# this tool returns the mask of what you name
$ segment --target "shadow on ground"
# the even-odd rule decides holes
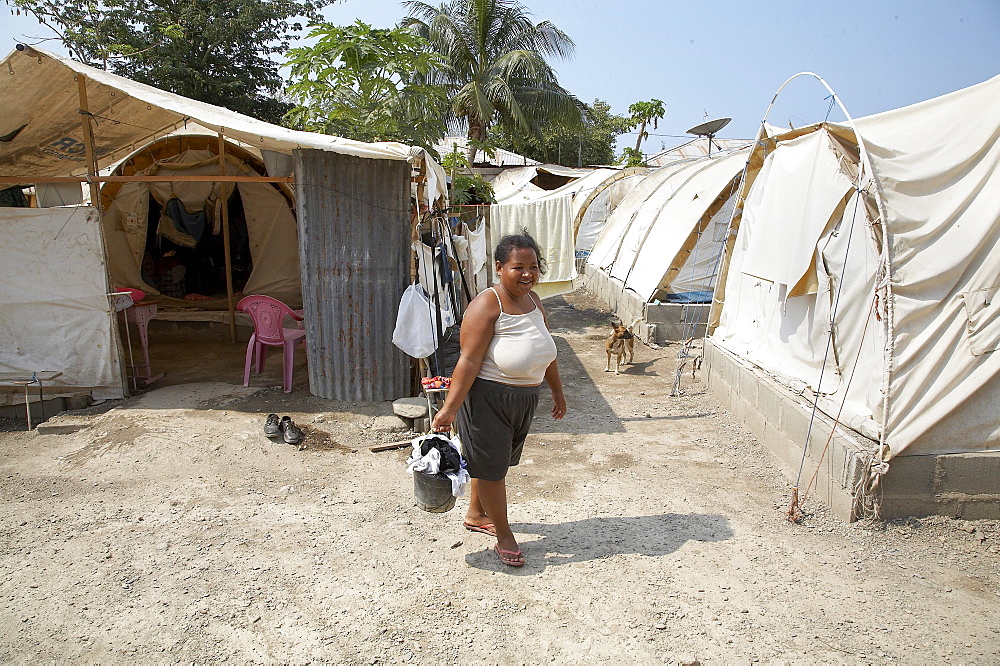
[[[734,534],[725,516],[716,514],[663,514],[631,517],[598,517],[559,523],[512,523],[512,530],[520,539],[528,563],[518,571],[529,574],[539,573],[549,566],[601,559],[617,555],[635,554],[650,557],[657,557],[674,553],[688,541],[713,542],[728,540]],[[487,549],[466,555],[466,561],[470,566],[482,569],[515,571],[500,563],[490,544]],[[525,534],[538,535],[537,539],[531,540],[522,538]]]

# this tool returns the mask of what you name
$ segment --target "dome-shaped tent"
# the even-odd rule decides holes
[[[110,182],[101,189],[110,278],[116,286],[138,288],[160,297],[161,303],[195,306],[205,309],[226,309],[226,273],[222,207],[227,205],[234,292],[268,294],[297,307],[301,302],[296,223],[291,192],[277,184],[262,182],[218,182],[200,181]],[[220,174],[218,138],[204,135],[174,135],[160,139],[138,150],[116,167],[113,175],[165,176],[173,173],[188,176],[216,176]],[[267,176],[263,161],[249,151],[227,141],[225,151],[227,176]]]

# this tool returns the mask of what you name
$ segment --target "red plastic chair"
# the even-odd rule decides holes
[[[263,372],[266,346],[279,346],[283,348],[283,388],[285,393],[291,392],[295,344],[301,341],[304,351],[306,347],[305,330],[301,328],[283,328],[283,322],[286,316],[299,323],[303,320],[303,316],[277,299],[263,295],[250,295],[241,299],[236,308],[251,315],[255,329],[249,340],[246,358],[244,377],[244,387],[248,386],[253,358],[256,354],[256,374]]]

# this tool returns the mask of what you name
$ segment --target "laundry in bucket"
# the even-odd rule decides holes
[[[465,462],[459,451],[459,441],[440,433],[432,433],[415,438],[412,442],[413,449],[408,460],[407,472],[412,473],[416,472],[432,476],[440,473],[451,479],[453,496],[464,496],[465,486],[469,483],[470,478],[465,468]]]

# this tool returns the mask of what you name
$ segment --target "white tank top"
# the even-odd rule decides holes
[[[499,294],[491,287],[500,305],[501,312],[494,326],[494,333],[481,363],[478,378],[507,384],[527,386],[538,385],[543,381],[545,370],[556,357],[556,345],[545,325],[541,310],[537,305],[531,312],[516,315],[504,313]]]

